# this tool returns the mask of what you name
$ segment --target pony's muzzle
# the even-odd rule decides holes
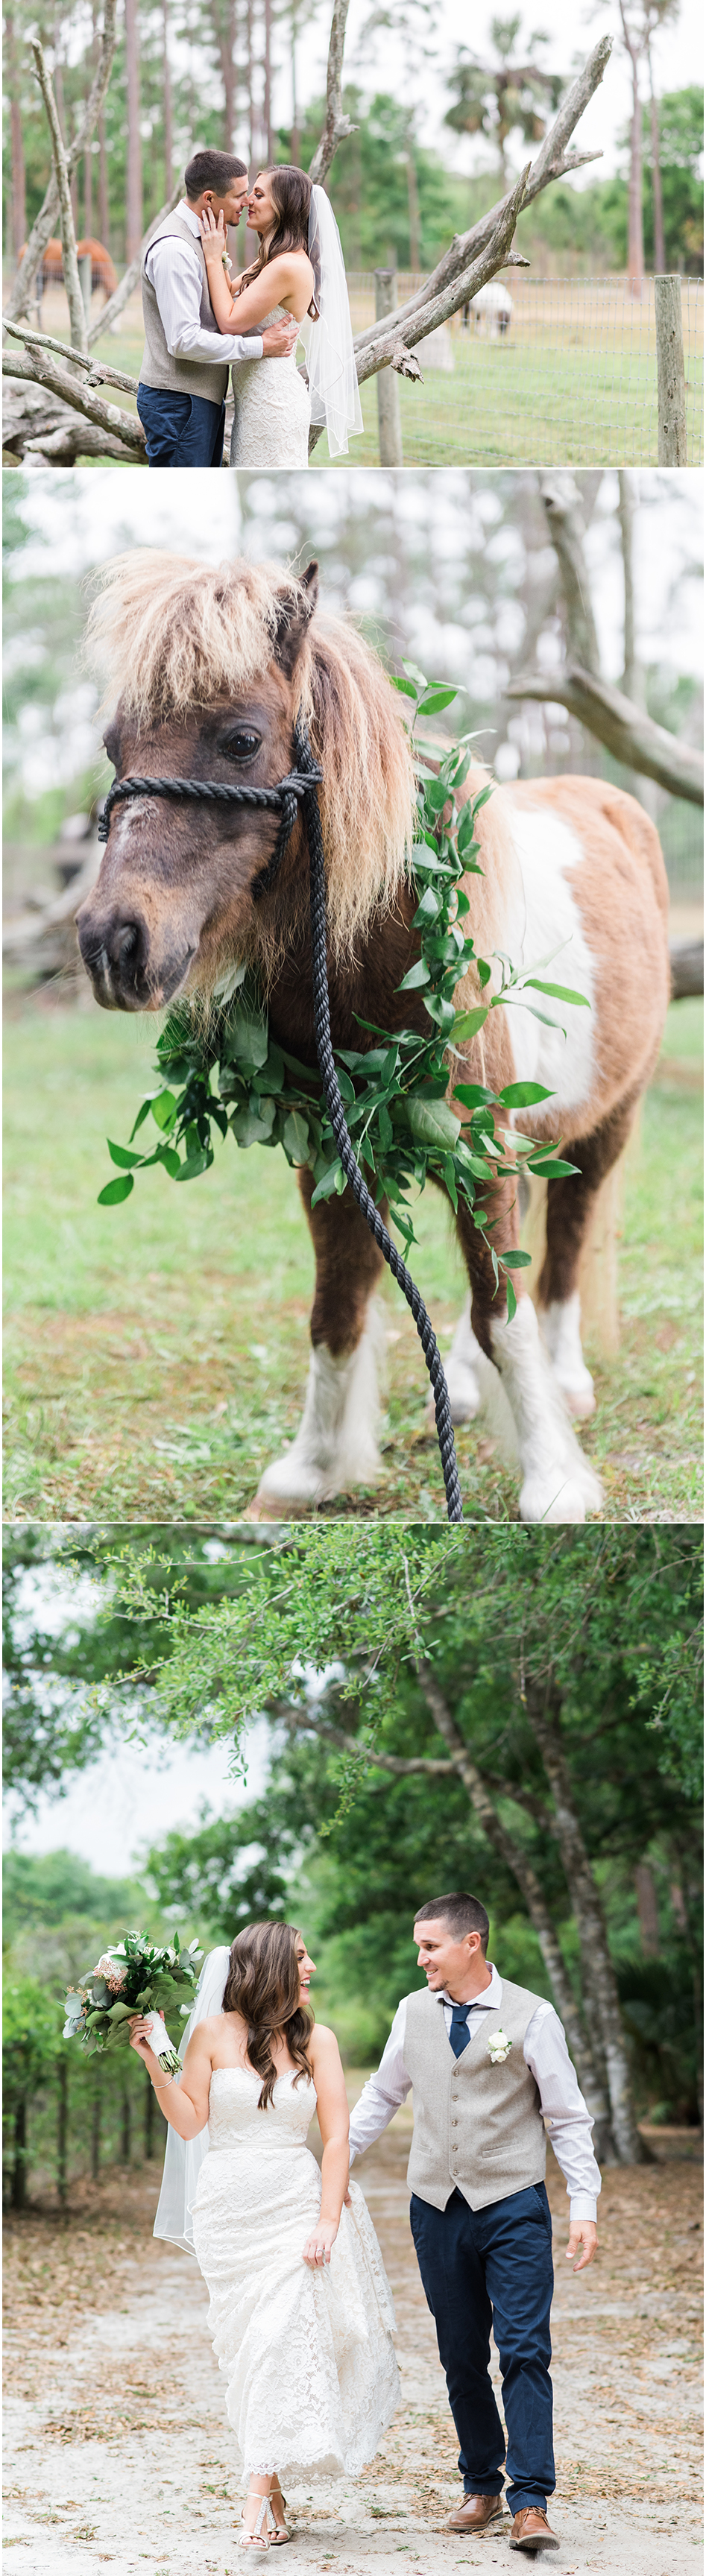
[[[158,960],[154,956],[151,938],[146,925],[136,912],[127,915],[119,910],[97,918],[89,899],[76,916],[80,953],[98,1003],[104,1008],[131,1011],[157,1010],[173,998],[186,979],[196,950],[191,944],[177,955]]]

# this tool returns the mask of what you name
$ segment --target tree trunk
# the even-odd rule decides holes
[[[648,43],[647,56],[650,86],[651,154],[652,193],[653,199],[653,268],[655,274],[663,274],[666,270],[661,172],[658,104],[654,92],[651,49]]]
[[[639,299],[642,294],[644,275],[643,216],[642,203],[642,109],[639,91],[638,71],[639,53],[630,39],[621,0],[621,14],[626,49],[630,58],[632,87],[632,104],[628,201],[628,285],[630,294]]]
[[[542,1697],[529,1685],[525,1703],[526,1716],[540,1753],[553,1796],[558,1842],[576,1921],[580,1941],[582,1994],[592,2043],[601,2047],[606,2067],[613,2133],[620,2163],[636,2163],[645,2160],[634,2113],[629,2063],[615,1975],[610,1957],[601,1903],[580,1827],[558,1722],[561,1700],[555,1688]]]
[[[264,0],[264,88],[263,113],[267,166],[272,165],[273,155],[272,126],[272,80],[271,57],[272,15],[272,0]]]
[[[171,71],[169,57],[169,0],[163,0],[163,120],[165,173],[164,182],[164,195],[166,199],[171,194],[173,182],[173,127]],[[230,132],[226,135],[225,150],[232,149]]]
[[[411,271],[418,274],[422,269],[420,213],[416,166],[414,158],[413,140],[410,121],[407,132],[406,145],[406,168],[408,203],[410,264]]]
[[[27,2105],[26,2097],[22,2097],[15,2107],[13,2139],[13,2162],[11,2186],[11,2206],[13,2210],[22,2211],[26,2207],[27,2195]]]
[[[126,186],[126,256],[128,265],[136,255],[143,235],[142,200],[142,152],[140,126],[139,36],[137,10],[137,0],[125,0],[125,23],[127,86],[127,163]]]
[[[57,2076],[57,2192],[61,2210],[65,2210],[67,2194],[68,2105],[68,2064],[65,2054],[58,2059]]]
[[[99,148],[98,206],[98,219],[100,240],[105,249],[110,250],[110,223],[106,137],[104,111],[100,111],[97,127]]]
[[[613,2136],[602,2066],[602,2047],[586,2043],[553,1923],[532,1865],[500,1821],[488,1790],[438,1686],[430,1666],[418,1666],[418,1678],[438,1730],[448,1744],[457,1771],[485,1833],[519,1887],[537,1937],[554,1996],[555,2007],[565,2029],[568,2045],[595,2127],[595,2149],[599,2162],[615,2163],[617,2142]]]
[[[26,196],[22,114],[20,97],[16,50],[14,17],[6,13],[5,21],[6,35],[6,61],[7,83],[10,99],[11,142],[12,244],[15,261],[19,261],[19,255],[26,241]]]
[[[100,2169],[101,2125],[101,2088],[96,2069],[91,2116],[91,2177],[94,2182],[98,2182]]]
[[[129,2166],[131,2154],[131,2095],[128,2081],[125,2077],[123,2081],[121,2108],[121,2153],[120,2160],[123,2165]]]

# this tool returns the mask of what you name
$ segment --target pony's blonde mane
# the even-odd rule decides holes
[[[89,620],[88,641],[105,663],[108,698],[121,700],[141,732],[246,690],[272,663],[284,613],[296,625],[306,598],[301,584],[282,567],[240,559],[215,568],[153,549],[136,549],[108,564]],[[414,780],[411,754],[396,695],[377,656],[350,621],[315,613],[304,635],[293,681],[293,716],[301,711],[324,776],[322,811],[327,862],[329,936],[333,952],[348,953],[378,905],[391,908],[405,872],[414,825]]]

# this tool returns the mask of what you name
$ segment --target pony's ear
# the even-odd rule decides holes
[[[291,589],[281,595],[278,613],[274,648],[275,658],[287,678],[292,679],[306,631],[317,603],[319,582],[319,570],[317,561],[312,561]]]

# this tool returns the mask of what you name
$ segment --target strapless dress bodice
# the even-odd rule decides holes
[[[297,2078],[295,2070],[286,2070],[276,2080],[271,2102],[265,2110],[258,2107],[262,2080],[255,2070],[246,2066],[213,2068],[210,2087],[208,2122],[209,2150],[214,2151],[256,2146],[258,2151],[304,2144],[316,2104],[314,2083],[308,2075]]]

